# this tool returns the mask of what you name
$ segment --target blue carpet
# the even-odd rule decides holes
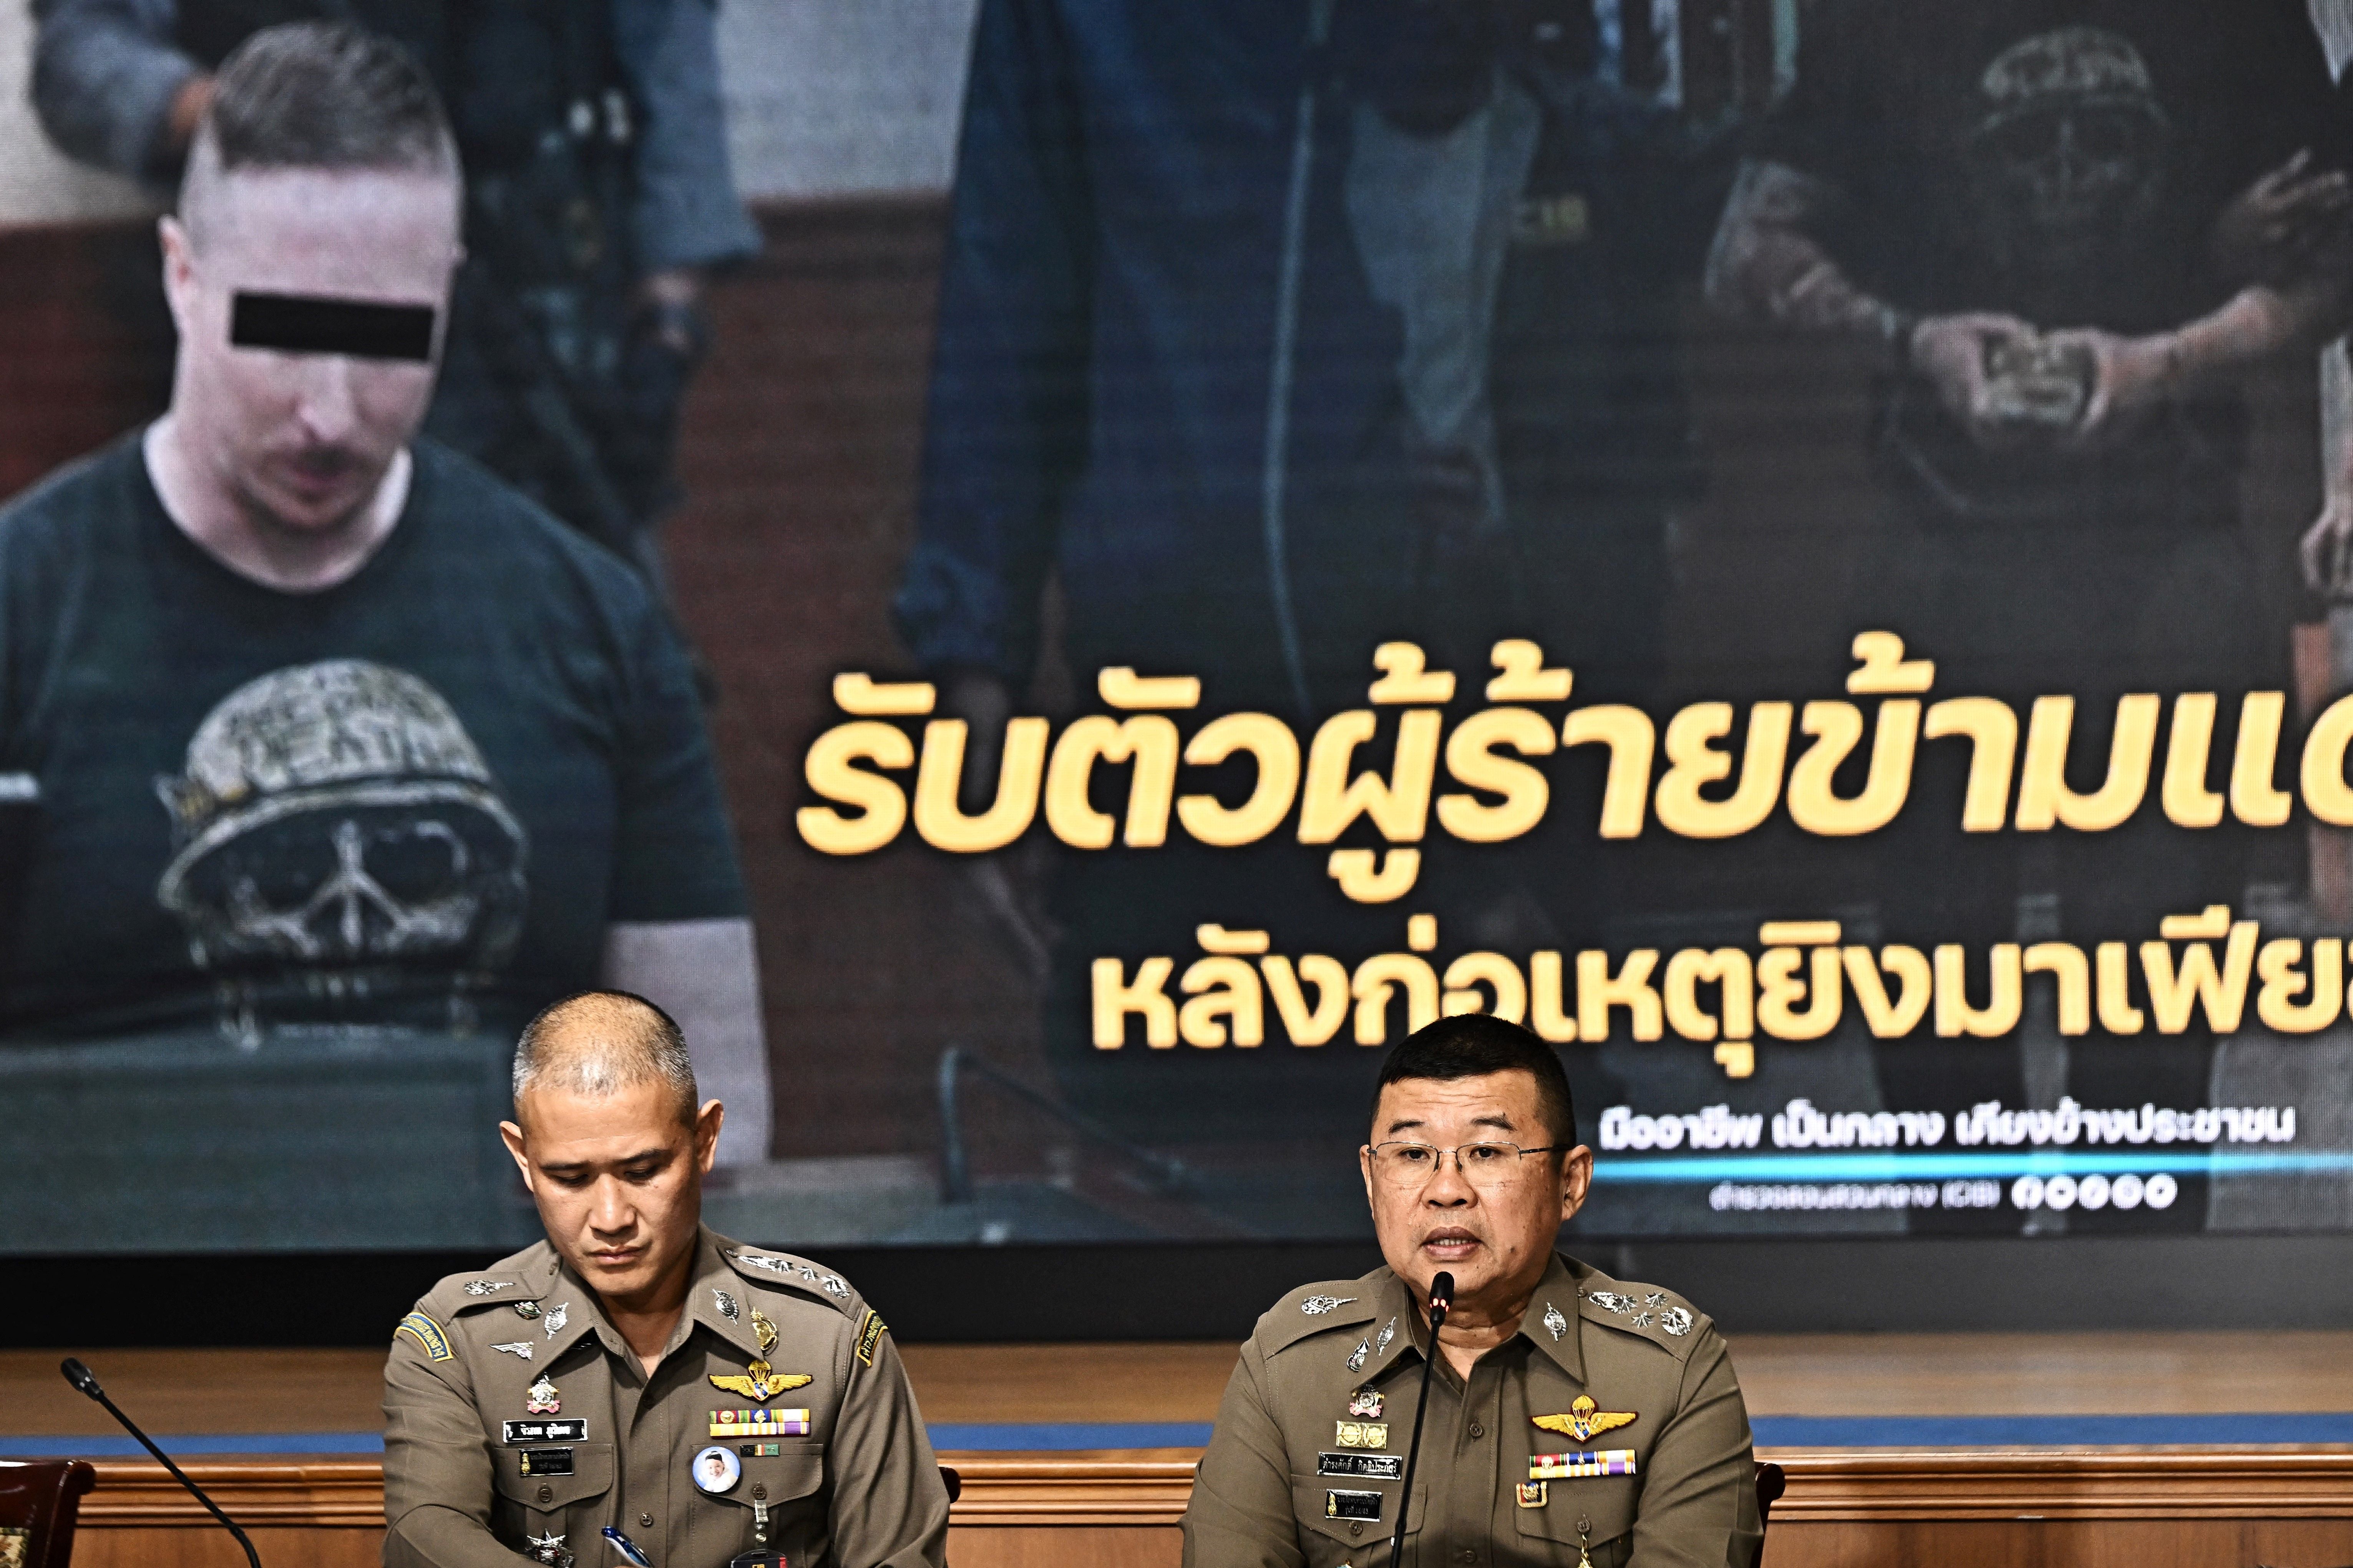
[[[2353,1413],[2287,1413],[2276,1414],[1849,1417],[1768,1415],[1752,1419],[1756,1441],[1766,1447],[1884,1447],[2011,1446],[2072,1447],[2353,1443]]]
[[[1763,1415],[1753,1419],[1756,1440],[1764,1447],[1873,1447],[2031,1446],[2072,1447],[2353,1444],[2353,1412],[2189,1415],[1831,1416]],[[928,1429],[935,1449],[968,1452],[1198,1447],[1208,1444],[1212,1429],[1206,1422],[935,1424]],[[170,1435],[157,1440],[174,1458],[232,1455],[380,1455],[383,1440],[374,1432]],[[143,1457],[143,1451],[129,1436],[0,1436],[0,1458],[63,1456],[105,1458]]]
[[[1208,1423],[1010,1423],[1003,1424],[934,1424],[927,1428],[935,1449],[970,1451],[1101,1449],[1206,1447],[1213,1429]]]

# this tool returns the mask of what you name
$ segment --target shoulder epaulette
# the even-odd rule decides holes
[[[1324,1331],[1368,1323],[1377,1314],[1377,1292],[1360,1280],[1318,1282],[1293,1289],[1260,1318],[1253,1338],[1264,1352],[1271,1354]]]

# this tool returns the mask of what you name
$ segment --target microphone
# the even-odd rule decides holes
[[[61,1363],[61,1372],[69,1384],[103,1407],[134,1437],[233,1535],[244,1551],[251,1568],[260,1568],[258,1553],[247,1535],[210,1498],[111,1400],[87,1365],[77,1358],[68,1357]]]
[[[1440,1271],[1434,1277],[1430,1289],[1430,1341],[1400,1484],[1398,1510],[1389,1562],[1392,1568],[1401,1563],[1415,1470],[1432,1373],[1439,1355],[1438,1332],[1451,1307],[1455,1284],[1451,1272]]]

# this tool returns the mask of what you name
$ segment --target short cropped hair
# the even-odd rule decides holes
[[[518,1037],[511,1084],[518,1113],[526,1092],[543,1086],[600,1099],[640,1084],[659,1081],[670,1089],[683,1123],[692,1124],[699,1097],[689,1049],[681,1027],[664,1010],[640,995],[617,990],[589,990],[561,998],[533,1017]]]
[[[1444,1017],[1413,1033],[1389,1054],[1376,1085],[1371,1114],[1377,1119],[1380,1093],[1390,1084],[1406,1080],[1451,1080],[1522,1070],[1535,1078],[1539,1114],[1546,1124],[1549,1142],[1565,1149],[1577,1144],[1576,1114],[1570,1085],[1556,1050],[1529,1030],[1492,1015],[1472,1014]]]
[[[216,75],[214,96],[196,130],[180,198],[184,224],[222,174],[243,170],[310,169],[338,171],[364,170],[459,175],[459,156],[448,120],[428,75],[398,43],[347,23],[304,21],[268,27],[250,36],[227,58]]]

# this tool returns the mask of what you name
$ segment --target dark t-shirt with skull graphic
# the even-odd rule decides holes
[[[1762,131],[1755,153],[1831,182],[1840,196],[1813,231],[1857,284],[1907,312],[2010,312],[2044,331],[2090,326],[2129,336],[2168,331],[2213,311],[2237,290],[2210,259],[2214,223],[2236,195],[2301,149],[2340,162],[2327,58],[2298,0],[1820,0],[1804,12],[1796,85]],[[2234,477],[2243,463],[2243,415],[2232,394],[2211,395],[2108,453],[1980,452],[1946,416],[1932,393],[1907,382],[1894,386],[1893,445],[1936,510],[1981,520],[2225,525],[2235,516]]]
[[[319,594],[278,593],[232,573],[189,541],[162,510],[134,437],[54,477],[0,512],[0,774],[9,926],[0,1029],[18,1037],[137,1033],[214,1025],[245,1038],[277,1026],[511,1031],[562,991],[596,984],[607,923],[741,917],[744,897],[698,704],[682,651],[635,576],[460,458],[420,441],[407,508],[387,542],[353,578]]]
[[[2332,87],[2322,47],[2297,0],[1820,0],[1805,12],[1795,87],[1762,132],[1758,153],[1835,183],[1846,201],[1820,235],[1855,281],[1908,311],[2011,311],[2045,329],[2089,326],[2134,334],[2168,329],[2215,309],[2234,290],[2208,262],[2212,223],[2234,195],[2301,148],[2333,153]]]

